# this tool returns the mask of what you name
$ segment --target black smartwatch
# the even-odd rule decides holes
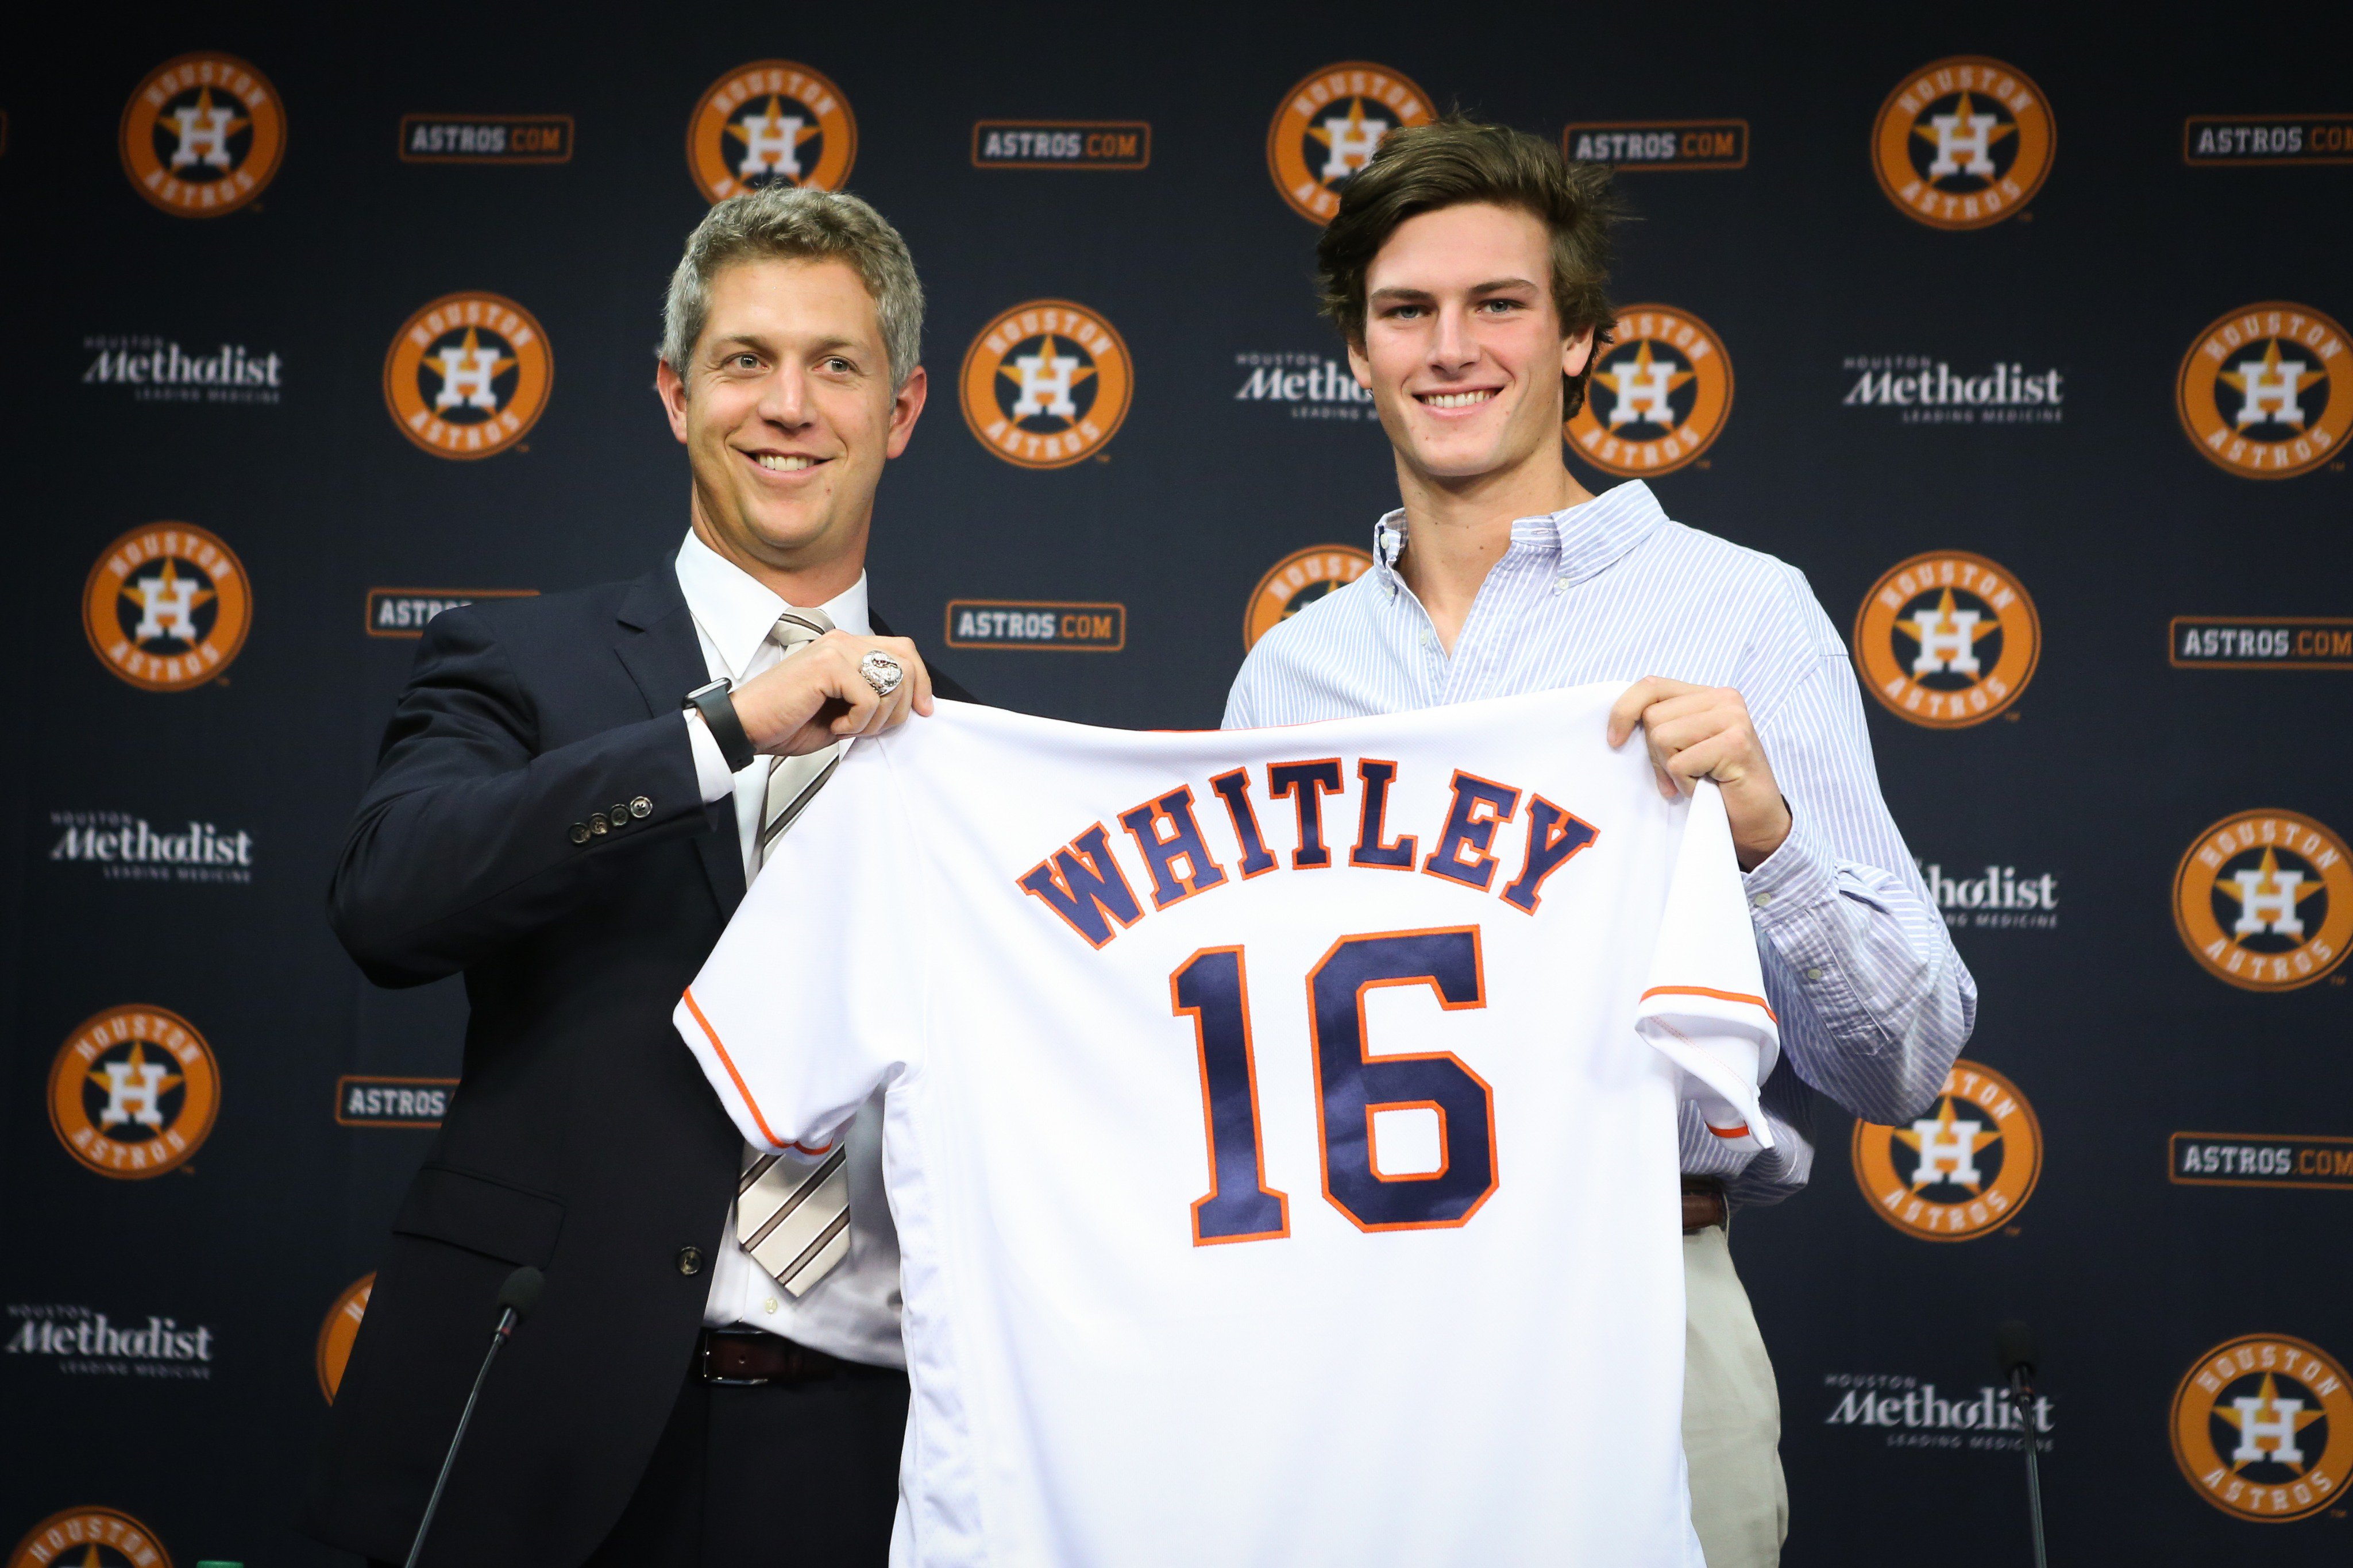
[[[686,693],[681,707],[700,710],[730,773],[739,773],[752,764],[756,752],[732,703],[730,682],[722,678]]]

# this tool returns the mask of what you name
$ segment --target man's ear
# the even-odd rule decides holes
[[[1353,335],[1346,341],[1346,351],[1352,376],[1361,388],[1370,392],[1372,384],[1369,360],[1366,353],[1360,338]]]
[[[927,375],[923,366],[918,365],[910,374],[906,382],[894,395],[886,446],[886,458],[896,458],[905,450],[927,397]]]
[[[1595,330],[1588,326],[1565,341],[1562,360],[1563,374],[1573,379],[1583,373],[1590,360],[1595,347]]]
[[[674,436],[682,445],[688,438],[686,424],[687,389],[678,372],[665,361],[658,360],[655,389],[663,405]]]

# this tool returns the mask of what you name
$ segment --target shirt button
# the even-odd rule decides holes
[[[591,834],[602,836],[609,831],[609,824],[604,813],[598,812],[591,815],[588,820],[588,827]]]
[[[1572,581],[1567,575],[1557,578],[1554,586],[1556,592],[1564,591],[1572,585]]]
[[[629,804],[630,816],[642,820],[650,815],[652,805],[649,797],[640,795],[634,798]]]
[[[1760,891],[1753,896],[1751,901],[1754,906],[1760,909],[1771,905],[1773,895],[1768,891]]]
[[[1819,981],[1823,978],[1824,971],[1819,967],[1810,967],[1804,972],[1805,977],[1808,981]]]
[[[779,1302],[772,1297],[765,1300],[764,1303],[764,1312],[774,1315],[779,1309]]]
[[[704,1255],[702,1249],[693,1246],[681,1247],[676,1256],[675,1265],[681,1275],[692,1276],[700,1273],[703,1266]]]
[[[572,842],[577,845],[586,844],[591,836],[589,826],[584,822],[575,822],[568,830],[568,835]]]
[[[614,828],[618,828],[627,825],[630,819],[629,808],[625,805],[617,804],[609,808],[607,814]]]

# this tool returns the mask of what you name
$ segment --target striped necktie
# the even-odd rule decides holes
[[[845,1258],[849,1247],[849,1191],[844,1144],[839,1141],[816,1162],[745,1146],[735,1217],[737,1238],[752,1259],[797,1300]],[[776,759],[767,776],[754,869],[755,878],[781,837],[834,772],[845,746],[839,742],[803,756]],[[789,658],[835,626],[822,609],[789,609],[781,616],[767,637]]]

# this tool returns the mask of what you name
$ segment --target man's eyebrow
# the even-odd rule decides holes
[[[1430,290],[1417,288],[1393,285],[1375,289],[1367,296],[1367,302],[1406,302],[1425,301],[1434,298]],[[1526,279],[1506,278],[1488,280],[1472,286],[1465,291],[1472,295],[1481,295],[1513,289],[1535,289],[1539,286]]]

